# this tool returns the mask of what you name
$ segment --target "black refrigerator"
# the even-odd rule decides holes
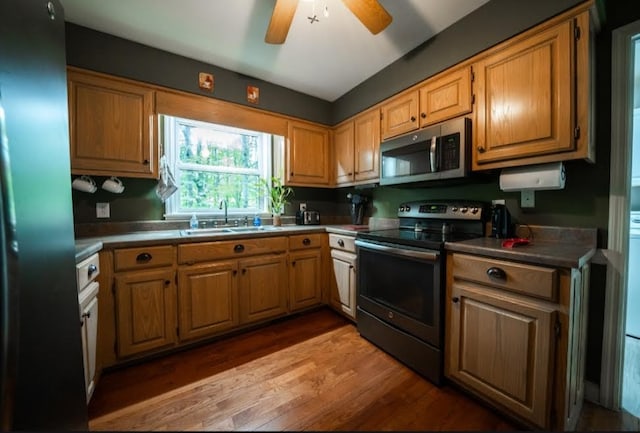
[[[0,0],[0,226],[1,236],[0,266],[1,270],[0,309],[0,430],[88,430],[78,301],[75,272],[75,257],[69,149],[64,20],[63,8],[58,0]]]

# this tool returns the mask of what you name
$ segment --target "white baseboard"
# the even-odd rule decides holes
[[[600,404],[600,389],[599,385],[589,381],[585,380],[584,385],[584,399],[593,403]]]

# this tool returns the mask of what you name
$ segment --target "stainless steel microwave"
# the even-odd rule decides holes
[[[460,117],[413,132],[389,139],[381,143],[380,148],[380,185],[387,185],[467,177],[470,173],[471,120],[464,117]]]

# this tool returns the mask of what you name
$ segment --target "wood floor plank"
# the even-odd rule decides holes
[[[511,424],[496,413],[449,386],[438,388],[361,337],[354,325],[327,309],[314,312],[190,350],[105,374],[99,383],[89,407],[91,430],[149,431],[310,430],[517,430],[518,426]]]

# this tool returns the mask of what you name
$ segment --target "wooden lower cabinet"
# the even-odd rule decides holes
[[[331,269],[332,278],[331,285],[331,293],[329,301],[330,305],[337,311],[345,315],[352,320],[356,320],[356,265],[357,259],[355,243],[355,237],[332,233],[329,236],[329,241],[331,260],[332,264]]]
[[[238,262],[240,275],[239,289],[240,309],[240,323],[243,324],[271,318],[286,314],[288,310],[287,302],[288,296],[286,254],[272,254],[243,259]]]
[[[588,264],[579,269],[555,268],[450,252],[447,257],[446,332],[446,352],[445,373],[447,377],[476,395],[534,428],[557,430],[574,430],[582,407],[584,391],[584,357],[588,287]]]
[[[121,358],[176,344],[176,295],[175,272],[172,268],[150,270],[122,273],[115,276],[116,333],[117,337],[117,356]]]
[[[314,248],[290,253],[289,262],[290,262],[289,275],[289,288],[290,312],[320,304],[322,300],[322,289],[321,284],[322,278],[322,271],[321,248]]]
[[[453,283],[451,293],[455,303],[451,309],[450,331],[452,344],[450,349],[449,370],[450,376],[455,378],[539,426],[545,426],[550,410],[550,386],[552,377],[553,329],[555,322],[555,310],[542,302],[523,300],[481,286]]]
[[[178,270],[178,302],[179,336],[180,341],[210,336],[229,329],[239,324],[237,261],[223,261],[192,266],[183,267]]]

